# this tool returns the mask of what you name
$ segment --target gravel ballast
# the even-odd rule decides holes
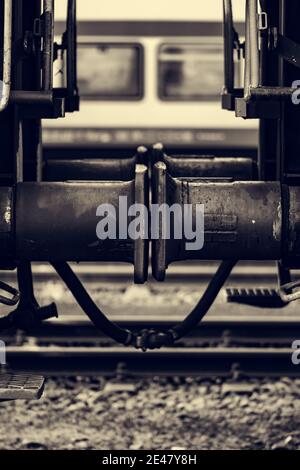
[[[279,380],[221,381],[209,381],[193,379],[149,379],[138,382],[115,381],[107,382],[100,378],[79,378],[54,379],[48,380],[44,395],[40,401],[24,402],[1,402],[0,449],[83,449],[116,450],[145,449],[163,450],[168,449],[179,450],[200,449],[300,449],[300,380],[285,378]]]

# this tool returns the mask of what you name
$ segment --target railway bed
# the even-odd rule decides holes
[[[37,372],[46,375],[96,375],[113,376],[118,375],[143,377],[156,375],[201,376],[231,376],[237,374],[248,376],[300,376],[300,367],[292,363],[292,343],[300,337],[300,320],[295,303],[282,310],[260,309],[242,305],[227,303],[223,290],[212,309],[195,330],[171,349],[143,353],[130,348],[118,347],[94,327],[80,311],[48,265],[34,265],[34,271],[36,295],[41,305],[55,301],[61,314],[58,319],[48,321],[26,333],[21,331],[5,333],[0,337],[6,342],[8,367],[15,371]],[[139,331],[145,328],[166,329],[182,320],[199,296],[216,267],[207,264],[185,263],[171,268],[168,283],[161,285],[153,285],[151,281],[145,286],[132,286],[129,267],[113,266],[80,265],[75,268],[95,301],[107,311],[110,319],[125,328]],[[230,279],[230,285],[238,288],[263,286],[275,288],[276,272],[274,264],[260,263],[256,265],[243,263],[237,266]]]
[[[292,344],[295,339],[300,338],[300,323],[295,317],[284,321],[277,316],[267,320],[252,318],[238,320],[230,317],[206,319],[192,334],[173,347],[145,353],[131,348],[117,346],[95,330],[93,326],[85,320],[67,317],[61,323],[47,322],[29,336],[23,335],[19,332],[3,338],[7,343],[7,362],[10,370],[21,372],[31,372],[47,375],[92,375],[137,377],[158,376],[181,376],[230,377],[239,375],[248,377],[257,376],[265,376],[276,377],[285,376],[300,377],[300,367],[292,362]],[[164,328],[176,321],[176,317],[163,321],[153,317],[144,319],[129,319],[125,321],[118,318],[112,318],[123,326],[129,328],[141,328],[145,325]]]

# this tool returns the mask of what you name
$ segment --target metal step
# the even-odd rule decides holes
[[[227,288],[226,291],[227,298],[227,302],[233,303],[237,303],[251,306],[255,307],[266,308],[281,308],[287,305],[283,302],[275,289],[261,288]]]
[[[36,375],[20,374],[16,374],[0,373],[0,401],[12,400],[16,400],[20,399],[25,400],[39,399],[42,395],[44,388],[44,384],[45,380],[43,376]]]

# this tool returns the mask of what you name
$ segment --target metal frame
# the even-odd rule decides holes
[[[0,112],[3,112],[6,108],[8,104],[10,98],[11,84],[11,73],[12,51],[12,0],[4,0],[4,30],[3,53],[3,85],[1,93],[0,106]]]

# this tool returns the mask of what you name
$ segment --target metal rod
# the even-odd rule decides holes
[[[42,90],[48,91],[53,89],[53,73],[54,51],[54,0],[43,0],[44,29],[43,58]]]
[[[3,56],[3,83],[1,96],[0,101],[0,112],[4,111],[8,104],[10,95],[11,87],[11,72],[12,50],[12,0],[5,0],[4,5],[4,33]]]
[[[77,35],[76,20],[76,12],[77,14],[76,5],[76,0],[68,0],[67,25],[67,32],[69,39],[68,49],[67,54],[67,84],[68,94],[72,94],[70,95],[73,96],[77,89],[77,62],[76,39]]]
[[[249,92],[251,76],[250,67],[250,38],[249,17],[249,5],[248,0],[246,0],[246,29],[245,38],[246,36],[245,45],[245,62],[244,83],[244,97],[247,98],[249,97]]]
[[[250,87],[259,87],[259,56],[258,33],[258,9],[257,0],[249,0],[249,15],[250,29],[249,27],[250,33],[250,43],[251,71],[251,80]]]
[[[24,104],[22,105],[38,104],[51,105],[53,102],[53,95],[51,91],[30,91],[20,90],[16,90],[11,92],[10,97],[10,101],[15,104]]]
[[[19,119],[18,122],[18,150],[16,154],[15,173],[15,182],[19,183],[23,181],[24,175],[24,151],[23,144],[24,140],[23,131],[23,121]]]
[[[250,88],[257,88],[259,85],[259,57],[258,34],[258,11],[257,0],[246,0],[246,35],[245,58],[245,68],[244,91],[244,97],[249,100],[250,96]]]
[[[233,23],[232,4],[231,0],[223,0],[224,29],[223,33],[224,35],[224,73],[225,77],[224,78],[225,90],[228,92],[232,92],[234,88],[234,72],[233,47]]]
[[[256,88],[252,87],[250,90],[249,94],[254,97],[258,99],[260,98],[265,99],[272,99],[276,98],[289,99],[291,98],[293,93],[295,93],[296,88],[290,87],[274,87],[264,86],[260,86]]]

